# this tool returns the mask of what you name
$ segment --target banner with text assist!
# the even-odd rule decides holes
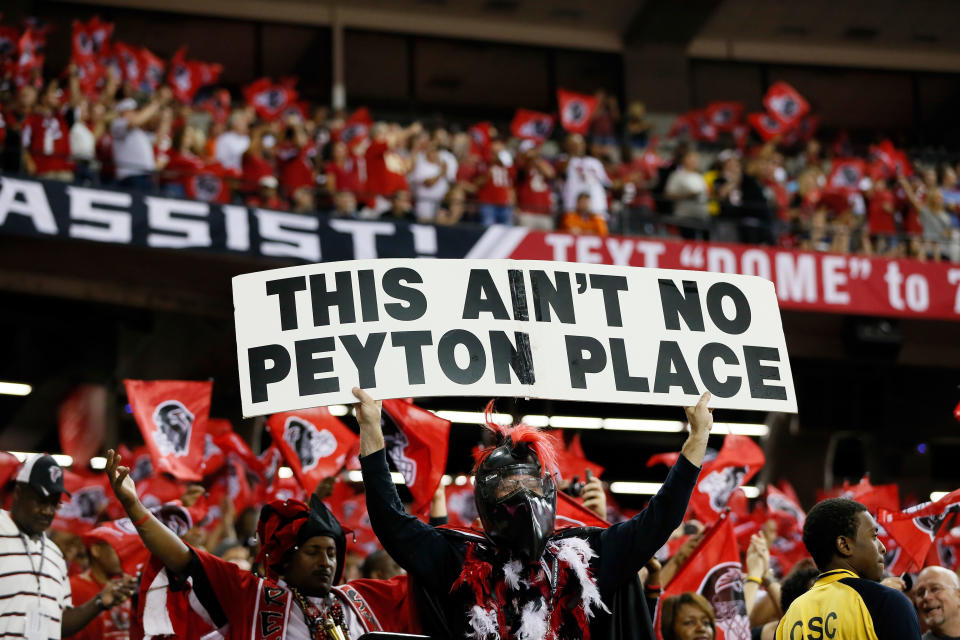
[[[960,264],[816,252],[744,244],[685,241],[678,238],[578,235],[505,226],[440,226],[389,220],[355,220],[154,196],[0,175],[0,234],[39,237],[166,250],[175,249],[302,263],[381,258],[507,258],[706,271],[760,276],[774,282],[782,309],[831,313],[960,321]]]
[[[692,406],[707,389],[713,394],[712,407],[796,412],[796,400],[775,291],[771,282],[750,276],[536,261],[383,259],[307,265],[241,275],[232,279],[243,414],[248,416],[356,401],[350,390],[357,385],[380,399],[428,395],[513,396],[603,402]]]

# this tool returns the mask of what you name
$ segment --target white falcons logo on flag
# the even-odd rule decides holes
[[[582,101],[578,100],[571,100],[566,106],[564,110],[564,119],[571,124],[578,125],[584,121],[586,116],[586,109]]]
[[[271,89],[257,95],[255,101],[259,104],[269,109],[274,110],[284,104],[286,95],[284,91],[277,89]]]
[[[743,583],[739,563],[724,562],[718,565],[711,570],[698,591],[703,596],[711,603],[716,616],[716,626],[723,630],[725,637],[729,640],[747,640],[751,637],[750,626],[743,594]]]
[[[175,400],[168,400],[159,404],[154,411],[153,420],[155,428],[154,439],[159,450],[162,455],[173,455],[177,457],[187,456],[195,416],[180,402]]]
[[[740,484],[747,472],[748,468],[728,466],[720,470],[710,472],[698,485],[698,491],[708,494],[711,508],[715,511],[719,512],[723,510],[733,492]]]
[[[312,423],[295,416],[287,418],[284,429],[283,438],[293,449],[300,461],[302,472],[308,472],[317,466],[320,460],[329,456],[337,450],[337,439],[327,429],[319,430]]]
[[[387,451],[398,472],[402,475],[407,486],[411,486],[415,483],[417,474],[417,465],[416,461],[407,457],[405,451],[410,442],[401,429],[394,425],[388,424],[389,417],[384,413],[381,418],[381,425],[384,432],[384,438]]]

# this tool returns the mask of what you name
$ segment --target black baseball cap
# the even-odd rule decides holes
[[[64,473],[62,468],[53,457],[47,454],[36,454],[24,462],[16,477],[16,481],[25,483],[44,497],[59,496],[65,493],[69,498],[71,494],[64,488]]]

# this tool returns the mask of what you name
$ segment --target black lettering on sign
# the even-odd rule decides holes
[[[556,287],[554,286],[546,272],[541,270],[530,270],[531,289],[536,321],[541,322],[551,322],[551,311],[556,314],[558,320],[565,324],[575,324],[575,316],[572,291],[569,272],[556,272]]]
[[[618,391],[648,392],[650,388],[646,377],[630,376],[626,353],[625,342],[623,338],[611,338],[610,343],[611,361],[613,368],[615,380],[615,386]]]
[[[697,396],[698,392],[695,383],[677,342],[673,341],[661,341],[656,369],[654,389],[654,393],[669,393],[670,388],[676,386],[681,387],[684,393]]]
[[[490,313],[495,320],[509,320],[509,315],[489,271],[485,269],[471,269],[469,277],[462,316],[463,319],[478,319],[480,313]]]
[[[383,277],[382,285],[385,294],[404,303],[388,303],[383,306],[385,310],[393,319],[401,321],[413,321],[422,317],[427,309],[427,303],[425,295],[418,289],[404,285],[408,283],[422,284],[423,280],[419,273],[413,269],[404,267],[397,267],[387,271]]]
[[[590,274],[590,286],[594,289],[599,289],[602,291],[607,322],[608,326],[615,327],[622,327],[622,322],[619,295],[619,291],[627,291],[628,288],[626,276],[617,276],[597,274]]]
[[[359,376],[358,386],[364,389],[376,388],[376,377],[375,368],[386,337],[386,332],[376,332],[369,335],[365,344],[361,343],[357,335],[345,335],[340,337],[341,342],[357,369]]]
[[[251,390],[251,399],[254,404],[268,400],[267,385],[283,380],[290,372],[291,362],[289,354],[283,346],[276,344],[248,348],[248,366]]]
[[[781,362],[778,350],[772,347],[750,346],[743,347],[747,375],[751,397],[761,399],[768,399],[787,400],[787,393],[783,386],[768,385],[766,381],[777,381],[781,379],[778,367],[761,365],[761,361],[774,362]]]
[[[741,290],[731,283],[719,282],[712,285],[707,292],[706,303],[708,313],[715,326],[726,333],[732,335],[738,335],[743,333],[749,328],[751,321],[751,309],[746,297]],[[736,307],[733,319],[728,319],[723,312],[722,304],[723,298],[730,298]]]
[[[524,280],[522,270],[510,269],[508,273],[513,311],[514,319],[518,321],[529,321],[529,313]]]
[[[807,634],[807,640],[823,640],[823,629],[822,618],[818,616],[812,617],[807,621],[808,630],[812,632]]]
[[[824,627],[827,639],[833,639],[837,634],[837,627],[835,623],[832,628],[830,624],[832,620],[836,621],[838,617],[836,612],[830,611],[825,618]]]
[[[455,329],[446,332],[440,339],[438,343],[438,358],[442,371],[452,382],[463,385],[468,385],[477,382],[483,375],[486,365],[485,353],[480,339],[468,331],[460,329]],[[455,352],[458,345],[465,345],[468,355],[468,364],[462,368],[456,363]]]
[[[328,290],[326,284],[326,274],[314,274],[310,276],[310,289],[312,304],[314,326],[326,326],[330,324],[329,307],[336,306],[338,310],[338,318],[340,324],[352,323],[356,321],[351,272],[345,271],[335,273],[335,286],[333,290]]]
[[[295,341],[295,354],[299,394],[302,396],[334,392],[339,390],[339,382],[337,377],[317,378],[317,374],[333,372],[333,359],[329,357],[316,357],[318,353],[332,352],[335,348],[335,339],[331,336],[318,338]]]
[[[357,271],[360,304],[361,306],[361,316],[363,322],[374,322],[379,320],[379,313],[375,279],[373,270],[367,269]]]
[[[299,277],[285,278],[266,282],[266,295],[277,295],[282,331],[297,329],[298,324],[295,295],[297,291],[307,290],[306,277],[300,276]]]
[[[697,284],[695,281],[686,280],[682,281],[683,293],[678,290],[676,285],[672,280],[664,279],[658,279],[662,309],[666,330],[681,330],[680,317],[691,331],[705,331]]]
[[[743,379],[738,376],[730,376],[722,383],[716,375],[715,364],[717,359],[728,365],[735,365],[739,364],[736,354],[729,346],[721,343],[708,343],[701,349],[698,359],[698,367],[700,378],[708,391],[715,396],[722,398],[727,398],[735,396],[739,390]]]
[[[266,639],[266,638],[281,631],[282,627],[281,621],[284,613],[276,611],[261,611],[260,617],[261,633],[262,637]]]
[[[407,372],[407,379],[409,384],[425,384],[425,377],[422,351],[423,347],[432,344],[432,336],[430,331],[396,331],[391,333],[391,343],[393,347],[400,347],[404,349]]]
[[[490,331],[491,355],[493,364],[495,383],[500,384],[511,384],[510,369],[516,374],[519,383],[525,385],[531,385],[535,383],[535,376],[529,334],[522,332],[514,332],[515,348],[506,333],[502,331]]]
[[[565,339],[569,373],[572,387],[578,389],[587,389],[586,374],[591,373],[599,373],[606,367],[607,357],[602,343],[594,337],[586,336],[566,335]]]

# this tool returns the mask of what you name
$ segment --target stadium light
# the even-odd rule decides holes
[[[487,423],[484,412],[473,412],[446,410],[440,410],[432,412],[437,416],[452,422],[464,424],[475,424],[482,425]],[[513,418],[510,414],[498,413],[494,413],[490,416],[494,422],[508,424],[512,423]]]
[[[278,468],[277,474],[279,478],[284,479],[290,478],[294,475],[293,471],[290,467],[282,466]]]
[[[4,381],[0,381],[0,394],[4,395],[23,396],[30,394],[32,390],[32,386],[28,384]]]
[[[610,489],[611,493],[619,494],[642,495],[655,495],[663,483],[653,482],[643,482],[617,481],[610,484]],[[760,492],[758,487],[754,486],[740,486],[747,498],[755,498],[759,496]]]
[[[594,417],[560,416],[550,416],[549,421],[550,427],[557,428],[588,429],[600,429],[603,425],[603,419]]]
[[[341,404],[337,405],[331,405],[327,407],[327,408],[331,415],[339,417],[345,416],[349,414],[350,408],[346,405]]]
[[[680,432],[683,430],[685,423],[681,421],[642,419],[618,418],[606,418],[603,423],[604,429],[629,431],[652,432],[661,432],[665,433]]]
[[[59,465],[66,468],[72,466],[73,462],[73,458],[71,456],[63,454],[50,454]],[[24,462],[28,458],[38,454],[35,452],[7,451],[12,455],[16,457],[20,462]]]
[[[347,480],[353,482],[363,482],[362,472],[359,470],[347,470]],[[405,484],[403,477],[399,472],[391,472],[391,478],[394,484]]]
[[[544,428],[549,426],[549,417],[545,415],[526,415],[521,418],[522,423],[533,427]]]
[[[95,470],[104,470],[106,466],[106,458],[101,456],[97,456],[90,459],[90,467]]]
[[[946,496],[950,492],[944,491],[933,491],[930,495],[930,501],[935,502],[941,499]]]
[[[453,483],[453,479],[450,475],[444,474],[441,479],[441,482],[442,486],[447,486]]]

